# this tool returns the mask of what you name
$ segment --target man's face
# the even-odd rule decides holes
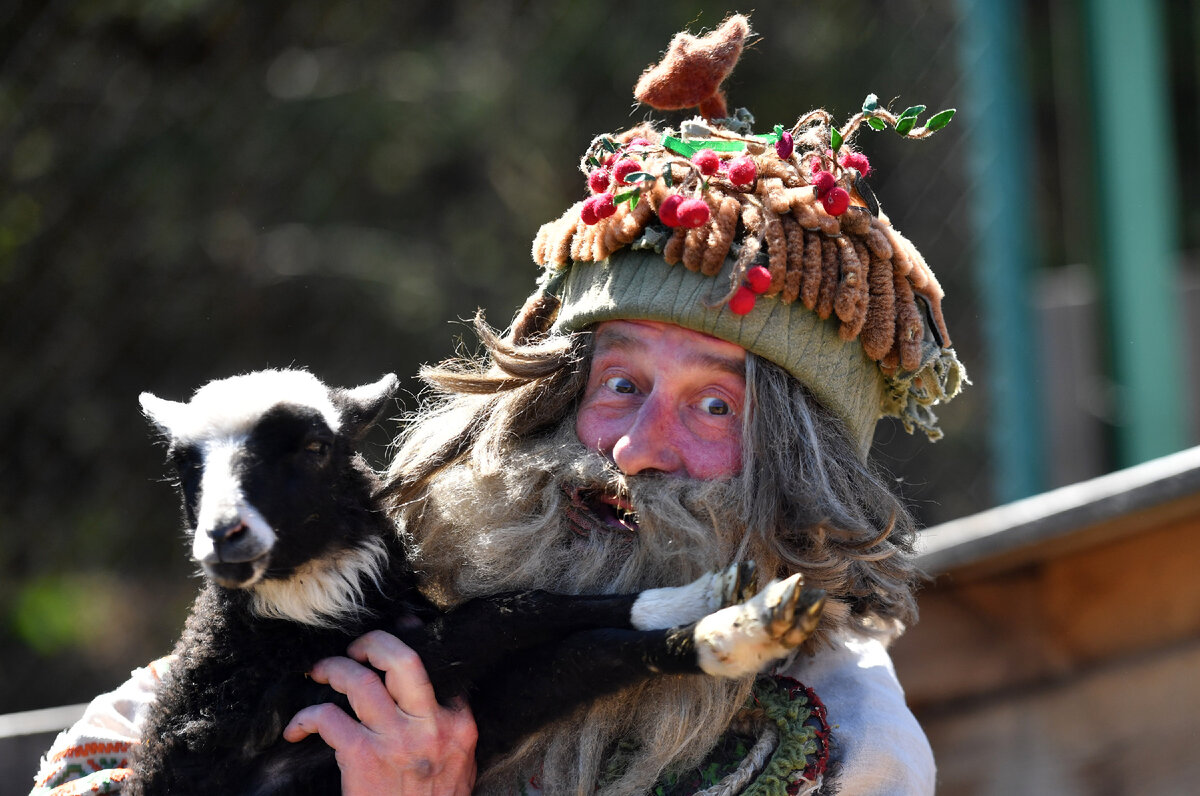
[[[580,442],[610,458],[625,475],[657,473],[703,480],[725,479],[740,472],[742,416],[745,408],[745,350],[736,345],[695,331],[660,322],[620,320],[602,323],[596,327],[593,359],[586,388],[577,414],[576,433]]]

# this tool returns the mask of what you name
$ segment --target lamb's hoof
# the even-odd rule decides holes
[[[768,635],[787,649],[795,648],[805,641],[818,627],[825,600],[824,590],[803,588],[804,578],[798,573],[783,581],[771,584],[768,588],[763,606],[762,621]]]
[[[818,589],[804,589],[802,576],[797,574],[781,581],[773,581],[749,601],[723,609],[705,617],[697,623],[693,636],[697,649],[697,661],[702,671],[716,676],[739,677],[758,672],[771,662],[784,657],[806,640],[817,629],[825,599],[824,592]]]
[[[757,584],[755,576],[756,566],[753,561],[740,561],[731,565],[724,570],[714,573],[715,581],[714,586],[719,598],[713,610],[745,602],[754,596],[757,591]]]

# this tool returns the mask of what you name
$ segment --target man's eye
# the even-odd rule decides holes
[[[613,391],[622,394],[631,394],[635,392],[636,388],[630,380],[624,377],[616,376],[606,380],[605,385]]]
[[[728,403],[721,398],[710,396],[702,399],[700,403],[702,410],[712,415],[721,416],[731,414],[732,410]]]

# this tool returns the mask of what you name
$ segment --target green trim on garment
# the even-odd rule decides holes
[[[705,759],[696,768],[664,775],[649,792],[655,796],[689,796],[703,790],[720,786],[737,771],[769,726],[777,732],[779,741],[760,773],[740,792],[740,796],[787,796],[789,785],[800,781],[813,785],[823,773],[828,754],[828,730],[823,707],[811,692],[791,679],[762,676],[757,679],[744,707],[733,724],[744,725],[749,729],[728,730]],[[609,758],[601,779],[602,787],[616,780],[636,748],[633,742],[622,741]]]

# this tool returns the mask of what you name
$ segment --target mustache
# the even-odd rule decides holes
[[[557,430],[538,439],[515,443],[504,466],[485,470],[475,462],[463,462],[432,485],[427,504],[409,527],[420,550],[420,556],[451,601],[490,592],[534,588],[580,593],[630,592],[653,586],[680,585],[730,562],[742,538],[745,525],[737,519],[735,486],[729,481],[700,481],[655,473],[623,475],[607,457],[577,441],[572,423],[564,422]]]

